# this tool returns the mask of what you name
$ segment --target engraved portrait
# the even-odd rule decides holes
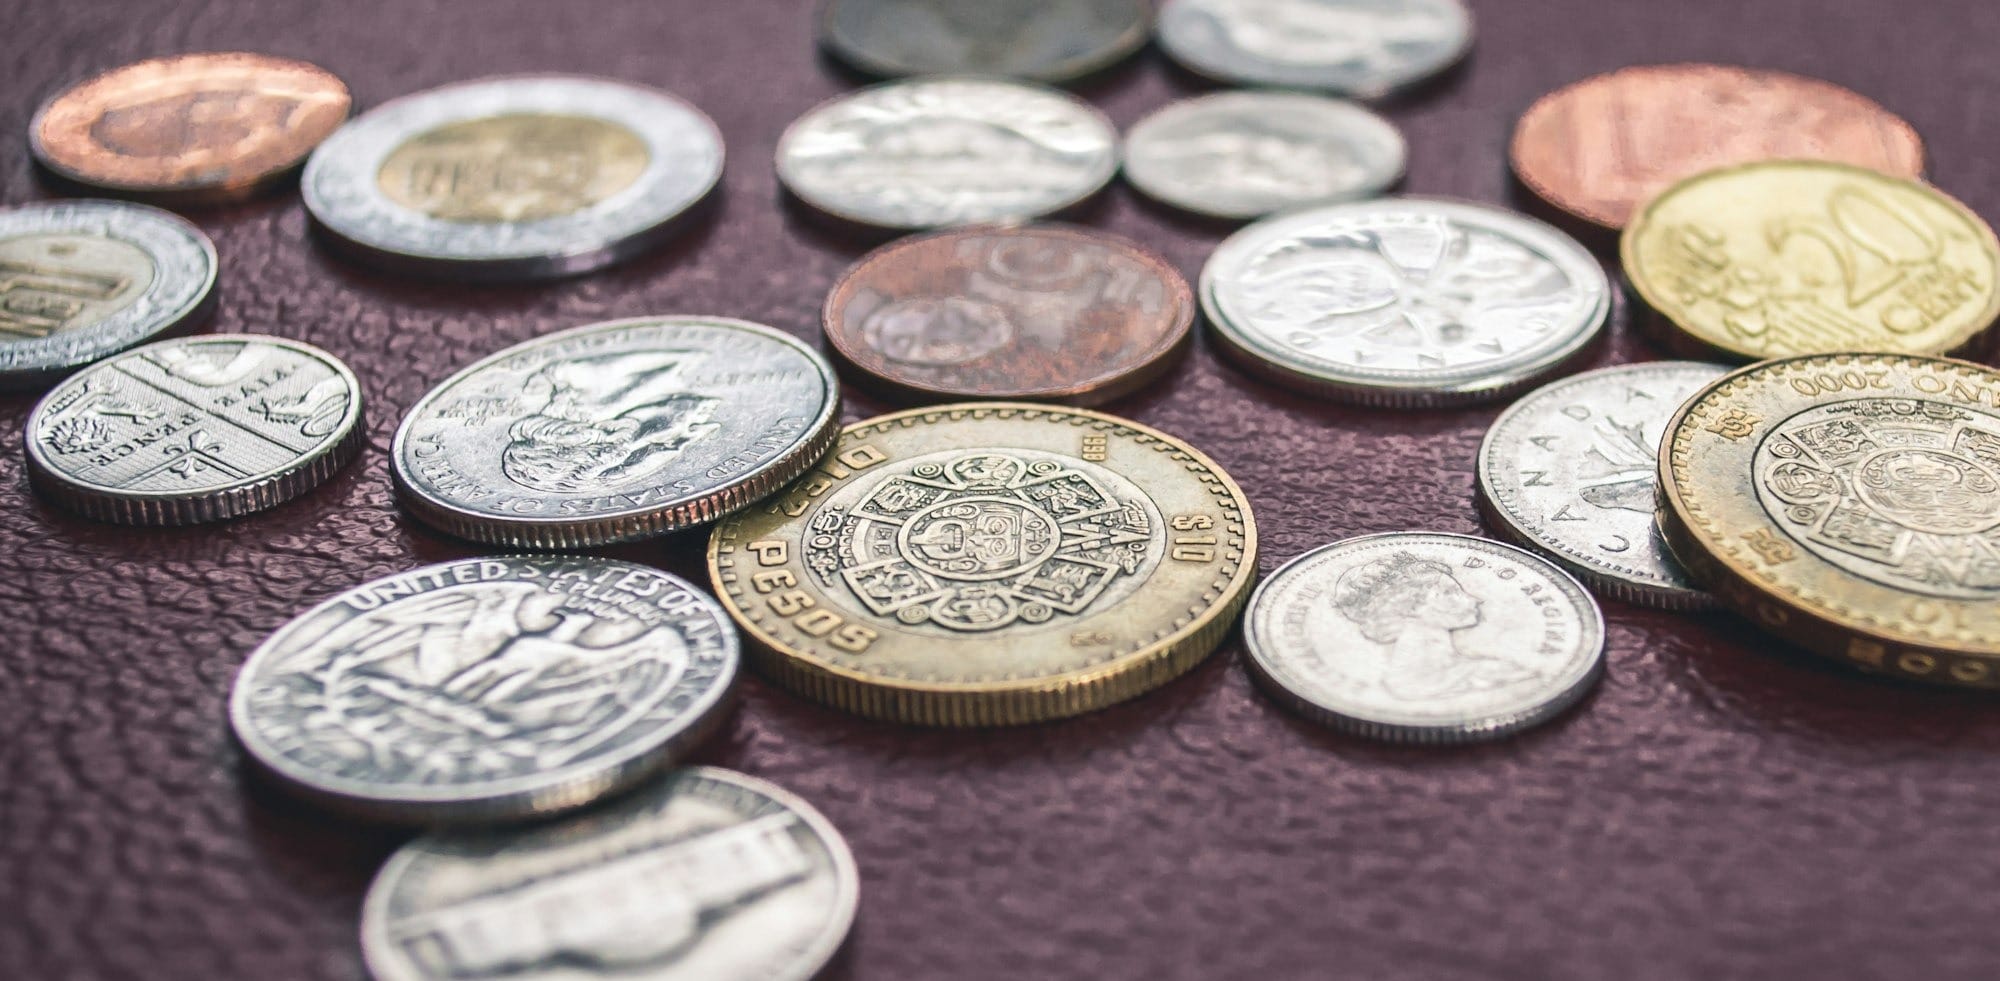
[[[1336,582],[1329,601],[1336,612],[1358,629],[1362,637],[1378,646],[1371,656],[1346,657],[1345,663],[1362,666],[1374,684],[1392,697],[1409,700],[1429,700],[1495,689],[1537,677],[1538,673],[1516,663],[1462,645],[1459,634],[1481,625],[1483,602],[1458,581],[1449,565],[1407,552],[1398,552],[1348,570]]]
[[[377,178],[381,191],[397,203],[442,220],[477,223],[527,222],[572,215],[603,202],[638,182],[652,158],[644,139],[621,124],[591,117],[530,113],[517,113],[451,123],[418,135],[395,149],[383,162]]]
[[[719,407],[719,400],[687,392],[684,373],[699,354],[665,350],[613,354],[553,362],[526,378],[523,404],[536,407],[511,425],[501,461],[505,476],[524,487],[555,493],[616,489],[647,479],[663,469],[690,446],[718,432],[721,423],[710,421]]]
[[[89,124],[90,137],[100,146],[125,156],[144,158],[173,158],[184,166],[197,166],[214,161],[246,156],[262,151],[269,144],[286,142],[294,128],[325,110],[329,102],[339,100],[325,96],[302,98],[288,92],[264,92],[253,88],[194,88],[108,108]]]

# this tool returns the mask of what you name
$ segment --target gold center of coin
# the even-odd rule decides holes
[[[400,204],[441,220],[480,223],[525,222],[571,215],[598,204],[631,187],[646,169],[651,157],[644,140],[625,126],[595,118],[547,114],[514,114],[458,122],[439,127],[409,139],[388,156],[377,176],[382,193]]]
[[[37,339],[94,324],[130,306],[149,289],[156,273],[153,261],[142,249],[123,241],[83,235],[46,234],[0,240],[0,342]]]

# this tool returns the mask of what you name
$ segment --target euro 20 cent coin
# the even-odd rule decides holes
[[[1268,91],[1221,92],[1171,103],[1140,120],[1124,136],[1124,179],[1149,197],[1194,214],[1223,219],[1249,219],[1303,205],[1376,196],[1398,182],[1405,172],[1406,143],[1394,124],[1357,104],[1307,93]]]
[[[1160,12],[1156,33],[1162,49],[1177,63],[1197,74],[1230,84],[1278,88],[1318,90],[1360,98],[1377,98],[1434,76],[1460,60],[1470,48],[1473,36],[1472,16],[1461,0],[1167,0]]]
[[[1145,0],[824,0],[818,13],[820,44],[858,71],[877,76],[972,74],[1019,77],[1048,82],[1063,82],[1106,69],[1135,53],[1149,39],[1153,7]]]

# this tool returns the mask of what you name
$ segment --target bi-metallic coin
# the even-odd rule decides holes
[[[824,0],[819,15],[820,44],[854,67],[871,75],[979,74],[1028,78],[1046,82],[1063,82],[1108,68],[1135,53],[1148,40],[1153,12],[1148,0]]]
[[[1158,17],[1157,36],[1167,54],[1188,70],[1224,83],[1326,91],[1361,98],[1377,98],[1435,75],[1459,61],[1470,48],[1473,35],[1471,14],[1460,0],[1167,0]]]

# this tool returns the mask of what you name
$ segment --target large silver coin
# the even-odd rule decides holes
[[[1601,332],[1611,307],[1611,288],[1599,263],[1577,242],[1551,227],[1514,213],[1476,204],[1421,198],[1390,198],[1317,207],[1281,214],[1247,226],[1223,242],[1204,266],[1200,290],[1205,313],[1224,349],[1249,370],[1312,393],[1373,405],[1434,406],[1497,398],[1519,390],[1562,367]]]
[[[1597,591],[1615,599],[1661,609],[1686,610],[1704,608],[1712,602],[1672,558],[1655,525],[1658,457],[1661,439],[1675,409],[1689,397],[1730,369],[1715,364],[1669,361],[1611,367],[1562,379],[1521,398],[1492,424],[1478,452],[1477,480],[1480,506],[1494,527],[1510,538],[1545,553]]]
[[[315,151],[302,176],[303,200],[319,225],[358,258],[391,268],[464,278],[512,278],[568,275],[600,267],[650,247],[670,229],[670,222],[710,193],[723,171],[723,141],[716,126],[692,105],[659,91],[605,79],[568,76],[516,76],[459,83],[390,101],[345,125]]]
[[[1473,35],[1471,14],[1460,0],[1167,0],[1159,15],[1157,34],[1162,47],[1174,60],[1194,72],[1226,83],[1321,90],[1361,98],[1379,97],[1435,75],[1461,59],[1470,47]]]
[[[1162,202],[1197,214],[1226,219],[1249,219],[1300,205],[1375,196],[1399,181],[1404,173],[1407,150],[1400,132],[1385,119],[1353,103],[1302,93],[1245,91],[1219,93],[1171,103],[1141,120],[1126,134],[1123,152],[1125,177],[1135,188]]]
[[[573,548],[630,540],[704,523],[764,497],[814,464],[837,436],[838,384],[825,358],[803,343],[770,327],[724,318],[681,316],[612,321],[546,335],[491,355],[445,380],[408,411],[392,443],[392,475],[401,500],[413,515],[462,538],[514,547]]]
[[[1601,675],[1604,625],[1596,603],[1574,579],[1547,561],[1515,547],[1475,537],[1440,533],[1407,532],[1364,536],[1326,545],[1297,558],[1268,577],[1251,598],[1243,623],[1253,673],[1278,700],[1316,721],[1363,735],[1402,742],[1447,743],[1497,738],[1551,719],[1584,696]]]
[[[820,11],[820,43],[859,71],[882,76],[964,73],[1011,76],[1059,83],[1101,70],[1133,54],[1148,40],[1153,12],[1148,0],[825,0]]]
[[[0,211],[0,390],[40,387],[77,368],[195,322],[210,310],[217,276],[217,255],[207,236],[187,221],[157,208],[122,202],[81,200],[28,205]]]
[[[380,579],[342,593],[297,618],[256,648],[237,676],[230,702],[230,723],[251,758],[293,790],[327,805],[381,819],[417,822],[475,821],[541,815],[579,806],[632,784],[682,755],[717,724],[739,665],[738,637],[717,603],[679,578],[644,566],[589,557],[492,557],[443,563]]]
[[[128,524],[177,525],[224,519],[272,507],[316,487],[356,455],[363,441],[361,388],[353,373],[335,357],[311,345],[267,336],[209,335],[157,342],[101,362],[65,380],[41,399],[25,429],[29,480],[48,499],[91,518]]]
[[[803,202],[838,219],[884,228],[911,229],[1033,218],[1076,205],[1101,189],[1117,170],[1116,134],[1106,117],[1078,99],[1043,86],[994,79],[934,77],[885,83],[827,102],[807,112],[784,133],[777,150],[777,172],[784,185]]]

